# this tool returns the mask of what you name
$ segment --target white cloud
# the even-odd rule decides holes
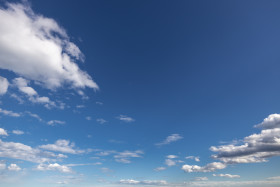
[[[64,29],[58,25],[56,21],[52,19],[44,17],[35,13],[27,5],[7,3],[7,9],[0,9],[0,26],[1,24],[0,35],[5,37],[0,37],[0,68],[8,70],[20,75],[28,79],[43,85],[47,88],[53,89],[61,87],[66,83],[73,88],[83,88],[87,87],[91,88],[98,89],[97,85],[87,73],[81,70],[75,62],[75,60],[83,60],[83,55],[75,44],[69,41],[69,38]]]
[[[77,105],[76,108],[85,108],[85,105]]]
[[[177,158],[179,156],[173,155],[168,155],[167,158],[172,159]]]
[[[269,129],[280,128],[280,114],[272,114],[270,115],[266,118],[264,119],[262,123],[255,125],[255,127],[266,129]]]
[[[121,115],[118,117],[116,117],[120,120],[128,123],[131,122],[136,121],[131,117],[129,117],[125,115]]]
[[[172,166],[176,165],[176,161],[175,161],[171,159],[167,159],[166,158],[165,163],[167,166]]]
[[[24,132],[20,130],[13,130],[12,133],[17,135],[21,135],[25,133]]]
[[[183,137],[178,134],[172,134],[169,136],[163,141],[159,143],[157,143],[154,145],[160,146],[169,144],[173,142],[175,142],[183,138]]]
[[[83,150],[75,149],[75,145],[74,143],[70,143],[70,142],[71,141],[67,140],[60,139],[55,142],[55,144],[51,144],[43,145],[39,146],[40,148],[52,151],[61,152],[63,153],[78,154],[86,152]]]
[[[49,152],[42,152],[41,150],[34,148],[31,147],[27,145],[21,144],[23,143],[7,142],[3,142],[1,139],[0,141],[0,157],[4,157],[8,158],[24,160],[26,161],[38,163],[49,161],[50,161],[50,157],[55,157],[58,155],[55,155]]]
[[[32,113],[28,111],[25,111],[25,113],[26,113],[30,116],[37,119],[37,120],[42,121],[43,121],[41,117],[39,115]]]
[[[158,171],[162,171],[167,169],[164,167],[158,167],[153,170]]]
[[[103,105],[103,103],[102,102],[98,102],[97,100],[96,104],[99,105]]]
[[[2,162],[0,162],[0,170],[2,170],[6,169],[6,164]]]
[[[39,164],[36,169],[40,171],[58,171],[62,173],[73,173],[72,169],[70,167],[63,165],[57,164],[59,163],[55,163],[53,164],[48,164],[50,165],[44,164]]]
[[[57,124],[61,125],[65,124],[65,121],[55,120],[51,120],[47,122],[48,125],[53,126],[57,125]]]
[[[192,156],[188,156],[184,158],[187,159],[192,159],[196,161],[197,162],[201,161],[200,160],[199,157]]]
[[[14,117],[20,117],[21,115],[21,114],[13,112],[14,111],[5,110],[1,108],[0,109],[0,113],[2,113],[4,115]]]
[[[22,169],[16,164],[11,164],[8,166],[8,170],[11,171],[19,171]]]
[[[207,181],[209,179],[206,177],[198,177],[194,178],[194,181]]]
[[[4,136],[8,136],[8,134],[6,130],[2,128],[0,128],[0,135]]]
[[[230,178],[240,178],[240,176],[239,175],[225,174],[213,174],[213,176],[221,177]]]
[[[107,122],[105,119],[100,118],[96,120],[98,123],[103,124]]]
[[[276,180],[280,181],[280,176],[273,176],[275,177],[270,177],[266,179],[268,180]]]
[[[7,92],[9,84],[8,80],[5,78],[0,76],[0,95],[3,95]]]
[[[87,115],[86,120],[90,121],[92,119],[89,115],[88,117]]]
[[[133,158],[138,158],[143,156],[141,155],[145,153],[142,152],[144,151],[138,150],[134,151],[128,151],[118,152],[115,156],[114,154],[115,161],[123,163],[131,163],[130,159]]]
[[[184,170],[184,171],[189,173],[194,172],[212,172],[219,169],[223,169],[226,168],[226,164],[219,162],[214,162],[210,163],[202,167],[197,165],[183,165],[181,169]]]
[[[123,179],[119,181],[120,184],[133,185],[156,185],[154,186],[161,185],[167,185],[168,183],[164,180],[145,180],[141,181],[130,179]]]
[[[103,173],[107,173],[112,172],[114,171],[108,168],[102,167],[104,168],[100,168],[100,169],[102,172]]]

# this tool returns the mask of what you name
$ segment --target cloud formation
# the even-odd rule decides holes
[[[63,165],[57,164],[59,163],[56,163],[52,164],[39,164],[36,169],[40,171],[58,171],[62,173],[73,173],[72,169],[70,167]]]
[[[76,154],[84,153],[85,151],[83,150],[75,149],[75,145],[74,143],[70,143],[70,141],[68,140],[59,139],[61,140],[57,140],[54,144],[50,144],[44,145],[39,146],[40,148],[52,151],[61,152],[63,153]]]
[[[210,150],[218,153],[212,156],[213,158],[221,160],[223,162],[231,164],[240,163],[250,163],[263,162],[267,162],[267,158],[275,156],[280,156],[280,128],[278,127],[279,121],[279,114],[273,114],[265,118],[263,122],[256,126],[264,128],[260,133],[251,135],[246,137],[242,140],[240,145],[231,144],[227,145],[215,146],[210,147]]]
[[[131,122],[135,121],[133,118],[125,115],[121,115],[117,117],[119,120],[123,121],[128,123]]]
[[[3,95],[7,92],[9,84],[8,80],[5,78],[0,76],[0,86],[1,84],[0,89],[0,95]]]
[[[172,134],[169,136],[163,141],[159,143],[157,143],[154,145],[160,146],[169,144],[173,142],[175,142],[183,138],[183,137],[178,134]]]
[[[8,136],[8,134],[6,130],[2,128],[0,128],[0,135],[4,136]]]
[[[213,176],[221,177],[230,178],[240,178],[240,176],[239,175],[225,174],[213,174]]]
[[[195,172],[212,172],[217,170],[226,168],[226,164],[219,162],[213,162],[211,163],[210,163],[206,165],[201,167],[202,166],[194,165],[183,165],[181,169],[188,173]]]
[[[78,60],[83,61],[84,57],[79,48],[69,40],[69,37],[64,29],[54,20],[35,13],[32,10],[28,5],[7,3],[7,8],[3,9],[0,9],[0,37],[0,68],[8,70],[40,84],[49,89],[53,89],[61,87],[66,84],[73,88],[83,88],[87,87],[95,89],[99,89],[97,85],[87,73],[81,70],[75,62]]]

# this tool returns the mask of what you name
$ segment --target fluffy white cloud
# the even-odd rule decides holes
[[[131,122],[136,121],[131,117],[129,117],[125,115],[121,115],[118,117],[116,117],[120,120],[128,123]]]
[[[74,143],[70,143],[70,142],[71,141],[67,140],[60,139],[55,142],[55,144],[51,144],[43,145],[39,146],[40,148],[52,151],[61,152],[63,153],[78,154],[86,152],[83,150],[75,149],[75,145]]]
[[[70,167],[63,165],[57,164],[59,163],[55,163],[53,164],[48,164],[50,165],[44,164],[39,164],[36,169],[42,171],[58,171],[62,173],[73,173],[72,169]]]
[[[54,154],[49,152],[44,152],[40,150],[21,143],[9,142],[3,142],[1,139],[0,142],[0,157],[4,157],[8,158],[17,159],[23,160],[31,162],[40,163],[52,160],[49,158],[53,157],[57,157],[58,156]]]
[[[178,134],[173,134],[169,136],[165,139],[165,140],[159,143],[154,144],[158,146],[169,144],[173,142],[175,142],[183,138],[183,137]]]
[[[11,171],[19,171],[22,169],[16,164],[11,164],[8,166],[8,170]]]
[[[25,133],[24,132],[20,130],[13,130],[12,133],[17,135],[21,135]]]
[[[213,174],[213,176],[221,177],[230,178],[240,178],[240,176],[239,175],[225,174]]]
[[[8,136],[8,134],[6,130],[2,128],[0,128],[0,135],[7,136]]]
[[[226,164],[219,162],[214,162],[210,163],[202,167],[197,165],[183,165],[181,169],[184,170],[184,171],[189,173],[194,172],[212,172],[219,169],[223,169],[226,168]]]
[[[21,115],[21,114],[13,112],[14,111],[11,111],[0,108],[0,113],[7,116],[16,117],[20,117]]]
[[[174,160],[170,159],[166,159],[165,162],[166,165],[168,166],[172,166],[176,165],[176,162]]]
[[[175,155],[167,155],[166,157],[170,159],[173,159],[179,157]]]
[[[57,125],[57,124],[61,125],[65,124],[65,121],[55,120],[51,120],[47,122],[48,125],[53,126]]]
[[[264,119],[262,123],[255,125],[255,127],[266,129],[280,128],[280,114],[272,114],[270,115],[266,118]]]
[[[8,80],[5,78],[0,76],[0,95],[3,95],[7,92],[9,84]]]
[[[244,138],[241,145],[233,145],[233,144],[218,146],[219,147],[214,146],[210,147],[210,150],[219,154],[212,155],[213,158],[218,159],[224,162],[232,164],[237,163],[246,163],[263,162],[267,162],[266,158],[276,156],[280,156],[280,128],[276,128],[274,129],[266,129],[261,131],[261,133],[248,136]]]
[[[75,44],[69,41],[69,37],[63,28],[57,24],[55,20],[34,13],[30,7],[25,5],[8,3],[6,9],[0,9],[0,37],[0,68],[12,71],[17,74],[41,84],[48,88],[52,89],[60,87],[66,83],[75,88],[83,88],[87,87],[91,88],[98,89],[97,85],[87,73],[81,70],[75,62],[75,60],[83,60],[83,55]]]

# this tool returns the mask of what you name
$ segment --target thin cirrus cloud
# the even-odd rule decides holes
[[[134,119],[133,118],[126,115],[121,115],[116,118],[122,121],[128,123],[133,122],[136,120]]]
[[[213,174],[213,176],[218,177],[232,178],[240,178],[240,176],[239,175],[225,174]]]
[[[175,142],[181,139],[183,139],[183,137],[178,134],[171,134],[171,135],[166,138],[166,139],[161,142],[155,144],[156,146],[160,146],[169,144],[173,142]]]
[[[28,79],[40,84],[49,89],[55,89],[61,87],[65,84],[71,85],[70,87],[79,89],[87,87],[95,89],[98,89],[98,86],[87,73],[81,70],[75,62],[77,60],[83,61],[84,57],[79,48],[69,40],[69,37],[64,29],[53,19],[44,17],[33,12],[29,5],[7,3],[7,8],[3,9],[0,9],[0,36],[0,68],[11,71]],[[2,93],[4,93],[6,89],[1,89]]]
[[[0,108],[0,114],[2,114],[6,116],[15,117],[19,117],[22,115],[20,113],[12,112],[14,111],[7,110]]]

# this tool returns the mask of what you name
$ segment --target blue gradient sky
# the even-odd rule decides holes
[[[0,115],[0,186],[10,187],[21,186],[35,187],[52,186],[200,186],[280,186],[280,116],[279,111],[280,49],[280,1],[274,1],[157,1],[153,0],[145,1],[72,1],[67,0],[53,1],[7,1],[1,0],[0,22],[3,26],[0,30]],[[79,72],[60,68],[55,64],[63,61],[52,61],[66,54],[72,63],[77,65]],[[66,51],[71,42],[81,51],[82,58],[75,57],[75,50]],[[55,45],[47,47],[33,44],[32,36],[37,42],[46,41]],[[55,80],[61,84],[54,86],[46,80],[57,75]],[[51,17],[51,22],[44,22],[38,18],[46,19]],[[36,55],[41,48],[45,56]],[[24,27],[32,31],[26,36]],[[24,16],[31,24],[19,24],[24,23]],[[54,49],[61,49],[60,53],[55,53]],[[52,28],[48,36],[46,29]],[[88,76],[82,78],[81,71]],[[48,161],[38,161],[44,157]]]

